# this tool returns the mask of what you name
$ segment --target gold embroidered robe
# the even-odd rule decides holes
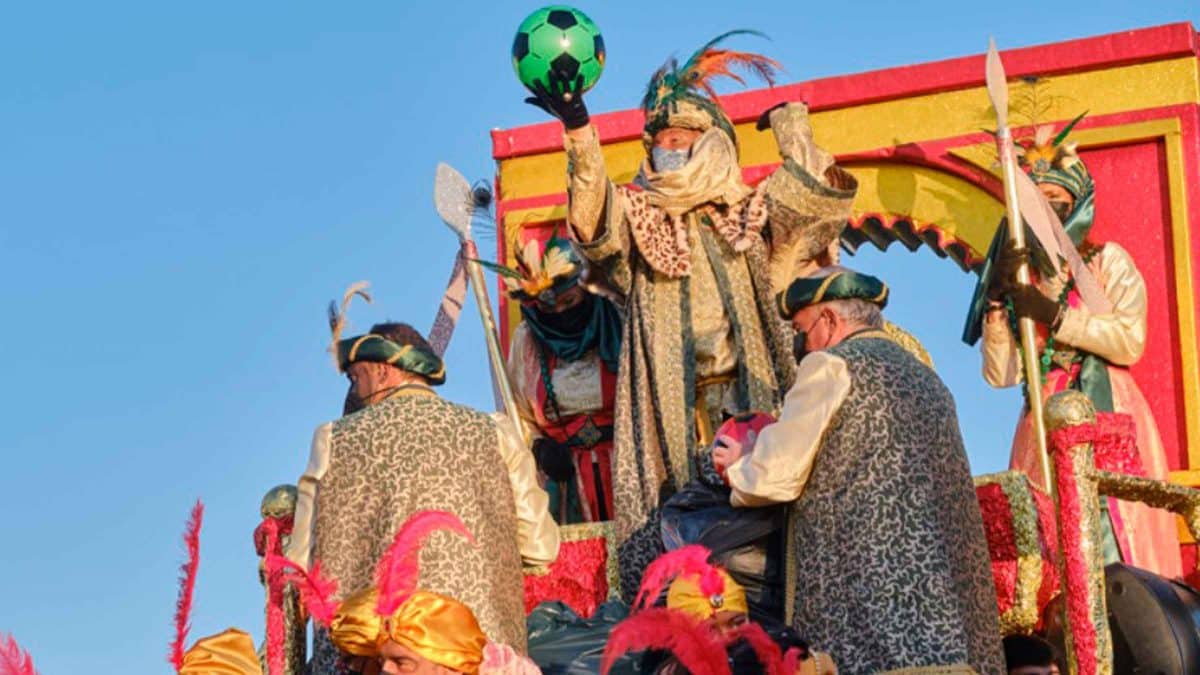
[[[566,136],[570,173],[569,225],[583,255],[627,298],[615,415],[614,500],[624,590],[635,589],[642,570],[659,552],[656,511],[663,500],[696,475],[697,424],[719,424],[721,412],[777,411],[792,379],[791,328],[780,319],[774,296],[792,278],[795,267],[830,246],[846,223],[855,185],[853,177],[832,166],[832,158],[813,147],[805,107],[793,103],[773,115],[771,124],[785,160],[782,166],[737,204],[702,203],[677,216],[651,204],[645,193],[613,184],[606,176],[599,140],[592,128],[586,138]],[[698,415],[696,397],[703,397]]]

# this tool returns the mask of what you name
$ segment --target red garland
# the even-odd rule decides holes
[[[265,579],[268,592],[268,600],[266,614],[266,640],[265,649],[268,675],[276,675],[284,669],[285,617],[283,607],[284,600],[283,587],[280,576],[266,569]],[[255,531],[256,549],[261,534],[264,551],[281,550],[280,519],[266,517]]]
[[[1018,554],[1015,541],[1010,503],[1000,484],[992,483],[977,487],[976,492],[982,515],[999,610],[1002,615],[1014,605]]]
[[[281,537],[291,535],[294,527],[294,518],[291,514],[281,518],[267,517],[256,527],[253,535],[256,553],[260,557],[265,557],[268,551],[268,544],[270,539],[268,528],[272,527],[276,538],[274,544],[270,549],[271,554],[282,555]]]
[[[1052,447],[1066,449],[1082,443],[1092,443],[1096,467],[1100,470],[1143,477],[1147,475],[1138,453],[1136,423],[1130,414],[1101,412],[1096,414],[1096,423],[1070,426],[1051,432],[1048,439]]]
[[[1031,489],[1038,518],[1042,563],[1042,580],[1037,599],[1039,623],[1036,629],[1040,630],[1043,626],[1045,617],[1043,611],[1048,603],[1059,594],[1060,580],[1056,561],[1059,555],[1057,537],[1056,518],[1052,498],[1037,489]]]
[[[561,600],[582,618],[590,618],[609,593],[607,574],[608,552],[606,541],[603,536],[579,541],[562,542],[557,560],[550,566],[549,573],[544,575],[526,575],[524,579],[524,602],[526,615],[542,602],[549,600]]]
[[[1137,439],[1137,425],[1131,414],[1101,412],[1097,413],[1096,434],[1093,444],[1096,465],[1098,469],[1122,474],[1145,477],[1147,475],[1138,450]]]
[[[1096,651],[1097,638],[1087,600],[1089,591],[1089,570],[1081,546],[1082,506],[1078,498],[1077,485],[1069,449],[1080,442],[1088,442],[1094,435],[1094,425],[1081,425],[1057,430],[1051,434],[1061,519],[1059,526],[1063,547],[1067,612],[1072,633],[1074,650],[1077,658],[1079,675],[1094,675],[1097,671]]]

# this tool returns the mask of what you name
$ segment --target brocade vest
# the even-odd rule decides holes
[[[789,608],[792,625],[818,649],[830,652],[844,675],[853,675],[924,666],[967,664],[986,675],[1002,674],[997,608],[983,526],[952,397],[936,373],[890,339],[865,337],[848,339],[827,351],[847,362],[852,388],[829,424],[805,489],[790,513],[788,576],[794,592]]]
[[[319,484],[313,559],[321,562],[325,572],[339,581],[339,599],[371,584],[374,567],[405,520],[418,511],[429,509],[449,511],[461,519],[477,540],[474,546],[456,534],[436,532],[427,540],[421,554],[420,588],[453,597],[470,607],[490,641],[508,644],[524,653],[526,641],[523,600],[523,583],[513,491],[507,469],[499,450],[497,426],[488,415],[441,399],[431,393],[395,396],[339,420],[333,424],[329,469]]]

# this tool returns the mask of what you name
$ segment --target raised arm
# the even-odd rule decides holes
[[[565,129],[564,146],[568,159],[568,223],[572,238],[579,244],[581,253],[604,273],[609,281],[623,294],[628,293],[630,276],[628,266],[629,236],[623,220],[620,194],[608,179],[597,131],[591,123],[582,95],[582,75],[572,82],[557,72],[551,72],[549,86],[537,82],[534,95],[524,100],[561,121]]]
[[[857,181],[852,175],[836,166],[832,155],[815,144],[807,108],[803,103],[787,103],[768,110],[758,121],[760,131],[770,126],[784,162],[761,186],[765,192],[771,238],[770,269],[773,291],[779,292],[794,278],[805,263],[828,249],[831,243],[836,242],[851,215],[851,207],[857,188]]]

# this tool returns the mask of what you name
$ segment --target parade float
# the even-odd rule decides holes
[[[1023,474],[1013,472],[978,477],[977,490],[986,518],[1003,631],[1028,632],[1045,627],[1049,603],[1061,593],[1068,609],[1067,647],[1076,672],[1114,672],[1096,517],[1086,506],[1099,494],[1144,502],[1182,514],[1178,525],[1179,553],[1190,584],[1197,583],[1197,493],[1189,488],[1200,486],[1200,370],[1196,294],[1200,273],[1193,261],[1200,250],[1200,42],[1191,24],[1182,23],[1000,52],[1012,97],[1010,120],[1013,135],[1030,134],[1038,124],[1066,125],[1086,111],[1071,133],[1097,185],[1095,236],[1100,240],[1117,242],[1132,254],[1145,279],[1149,298],[1146,355],[1130,369],[1158,424],[1170,471],[1170,485],[1096,470],[1092,453],[1130,441],[1097,421],[1089,402],[1069,393],[1047,405],[1048,461],[1055,463],[1056,489],[1034,488]],[[842,236],[842,247],[851,253],[867,243],[883,250],[927,248],[966,274],[979,269],[1006,210],[1005,181],[997,153],[996,119],[985,81],[985,56],[980,55],[785,85],[722,96],[721,103],[735,124],[744,179],[753,186],[780,163],[771,135],[754,127],[761,112],[784,100],[808,103],[816,137],[859,182],[853,218]],[[499,263],[513,265],[516,251],[532,240],[545,241],[563,226],[567,205],[562,127],[556,122],[492,131]],[[636,109],[595,115],[610,179],[621,184],[632,182],[644,157],[642,112]],[[604,540],[604,523],[568,526],[570,546],[592,546],[592,560]],[[522,315],[501,292],[499,328],[506,345]],[[586,574],[588,592],[615,593],[612,570]],[[531,582],[529,604],[546,597],[553,584],[544,579]],[[597,604],[589,600],[575,606],[585,614]],[[957,319],[943,329],[959,331]]]
[[[1148,335],[1144,358],[1130,369],[1157,423],[1171,473],[1167,482],[1120,470],[1136,439],[1127,415],[1100,414],[1086,394],[1071,389],[1049,398],[1042,421],[1047,485],[1015,471],[976,477],[976,493],[983,511],[1002,634],[1039,632],[1060,641],[1070,673],[1185,672],[1200,661],[1193,623],[1197,597],[1184,587],[1125,566],[1104,568],[1099,503],[1101,495],[1178,513],[1178,550],[1187,581],[1195,586],[1200,515],[1200,339],[1195,295],[1200,273],[1193,261],[1200,250],[1200,39],[1191,24],[1176,24],[1039,46],[766,88],[720,97],[736,129],[744,180],[753,186],[779,164],[778,149],[754,121],[779,102],[806,101],[816,137],[859,182],[852,218],[840,241],[849,253],[868,243],[882,250],[927,248],[968,275],[980,269],[1002,218],[1015,215],[1008,139],[1033,134],[1035,125],[1073,126],[1073,138],[1097,185],[1095,235],[1128,249],[1145,279],[1148,295]],[[499,317],[493,317],[472,231],[473,224],[494,218],[498,245],[494,265],[513,267],[529,242],[547,242],[563,227],[567,205],[562,128],[557,122],[493,131],[495,216],[490,189],[440,166],[435,200],[440,214],[463,245],[431,336],[435,350],[443,350],[471,285],[484,320],[494,374],[499,372],[522,314],[500,286]],[[602,521],[563,526],[559,560],[526,580],[526,612],[551,601],[580,621],[608,622],[609,601],[620,596],[611,525]],[[640,109],[594,115],[610,179],[619,184],[631,183],[645,154]],[[288,626],[283,671],[302,672],[305,655],[304,611],[297,590],[274,588],[268,595],[268,616]],[[266,494],[256,543],[262,556],[288,537],[296,491],[283,485]],[[506,376],[495,377],[497,408],[514,411],[514,395]],[[588,68],[590,83],[599,75],[604,48],[596,35]],[[956,320],[943,330],[960,330]]]

